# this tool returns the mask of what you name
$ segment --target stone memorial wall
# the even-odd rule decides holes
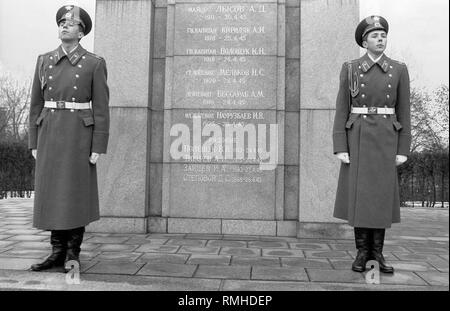
[[[108,67],[108,79],[111,90],[111,135],[108,153],[99,163],[99,182],[102,219],[88,227],[90,231],[237,234],[252,234],[288,236],[336,235],[346,231],[342,223],[331,217],[338,167],[331,150],[331,132],[339,70],[343,61],[357,57],[358,50],[353,42],[354,27],[359,19],[357,0],[328,1],[324,0],[135,0],[97,0],[95,39],[95,52],[105,57]]]
[[[174,25],[167,31],[165,107],[164,150],[163,194],[162,217],[189,218],[274,220],[276,203],[278,159],[283,157],[280,150],[282,135],[278,127],[279,123],[284,124],[280,108],[284,107],[284,89],[278,90],[279,82],[284,79],[284,49],[278,48],[285,43],[278,38],[278,21],[284,21],[284,9],[274,1],[261,2],[249,1],[226,3],[222,1],[211,1],[203,3],[196,1],[175,1],[168,5],[168,25]]]

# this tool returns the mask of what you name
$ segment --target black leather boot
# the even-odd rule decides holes
[[[394,268],[392,266],[388,266],[385,261],[384,257],[382,253],[384,244],[385,234],[385,229],[371,229],[372,241],[371,253],[371,257],[379,263],[379,267],[381,272],[386,273],[392,273],[394,272]]]
[[[66,263],[70,261],[76,261],[80,267],[79,253],[80,255],[82,240],[83,242],[83,236],[85,231],[85,227],[80,227],[78,228],[68,230],[67,251],[64,266],[66,266]],[[71,268],[67,268],[65,267],[66,272],[69,272]]]
[[[358,251],[355,259],[352,265],[352,270],[358,272],[364,272],[366,268],[366,264],[369,258],[370,245],[369,232],[369,228],[359,228],[355,227],[354,230],[356,247]]]
[[[50,269],[56,267],[61,267],[64,265],[64,261],[66,257],[67,243],[67,234],[66,230],[51,230],[50,242],[52,246],[52,252],[50,256],[41,263],[33,264],[30,269],[33,271],[40,271]]]

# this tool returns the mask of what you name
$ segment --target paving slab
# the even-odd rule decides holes
[[[87,243],[82,243],[81,248],[82,252],[85,251],[92,251],[97,249],[102,245],[104,244],[91,243],[85,242]]]
[[[208,278],[229,279],[229,278],[236,279],[249,279],[250,275],[251,267],[249,266],[220,266],[204,265],[200,265],[195,273],[194,277],[201,278]]]
[[[417,272],[417,275],[427,282],[427,283],[431,285],[442,286],[449,286],[449,273],[431,272]]]
[[[352,258],[348,252],[344,251],[319,251],[309,250],[305,250],[304,252],[306,257],[309,258],[343,258],[350,259]]]
[[[165,245],[179,245],[196,246],[200,247],[201,246],[205,246],[207,241],[208,240],[192,239],[171,239],[165,243],[167,244]]]
[[[2,233],[2,234],[17,235],[32,235],[47,232],[49,235],[49,232],[36,229],[10,229],[3,232]],[[0,236],[1,238],[1,234]]]
[[[231,256],[225,255],[216,255],[196,254],[192,254],[189,258],[187,262],[187,264],[209,265],[229,265],[231,260]]]
[[[137,249],[140,245],[128,244],[103,244],[97,248],[95,249],[99,251],[116,252],[131,252]]]
[[[175,264],[167,263],[147,263],[138,273],[138,275],[166,276],[177,277],[192,277],[197,267],[196,265]]]
[[[260,236],[250,235],[223,235],[223,240],[229,240],[246,241],[256,241],[260,240]]]
[[[114,261],[121,262],[125,261],[130,262],[135,261],[144,253],[126,252],[102,252],[93,258],[96,260],[101,261]]]
[[[256,257],[236,256],[232,256],[231,263],[231,265],[252,266],[265,266],[280,267],[280,259],[276,257]]]
[[[144,253],[137,261],[141,262],[156,263],[168,263],[181,264],[185,264],[187,260],[190,256],[189,254],[180,254],[158,253]]]
[[[45,257],[49,256],[50,252],[43,250],[36,250],[16,249],[10,249],[10,250],[0,253],[0,257],[6,257],[27,258],[36,258],[41,259]]]
[[[215,239],[219,240],[223,238],[223,235],[221,234],[203,234],[189,233],[185,235],[186,239],[198,239],[205,240],[203,239],[211,240]]]
[[[436,269],[441,272],[449,272],[449,261],[447,260],[432,260],[427,262]]]
[[[436,272],[436,268],[433,267],[433,266],[426,262],[419,262],[421,261],[415,262],[414,261],[406,262],[392,261],[390,264],[394,267],[395,271],[408,271],[419,272],[423,272],[427,271]]]
[[[238,241],[220,240],[209,240],[206,246],[211,247],[247,247],[247,242],[245,241]]]
[[[181,246],[175,245],[163,245],[147,244],[143,244],[134,251],[139,252],[155,252],[172,253],[176,253],[180,247]]]
[[[188,290],[199,291],[216,291],[220,289],[221,280],[211,279],[189,278],[165,277],[157,277],[102,274],[80,274],[80,284],[67,284],[64,273],[46,273],[4,270],[0,270],[0,288],[22,290],[45,290],[68,291],[184,291]]]
[[[383,284],[389,284],[410,285],[422,285],[426,286],[427,284],[426,282],[415,273],[414,272],[400,271],[396,271],[392,274],[388,274],[380,273],[380,283]]]
[[[238,292],[245,291],[261,291],[265,292],[270,291],[294,291],[298,292],[305,291],[448,291],[448,287],[440,286],[430,286],[426,287],[422,286],[395,285],[389,284],[382,284],[378,285],[374,284],[348,283],[333,283],[311,282],[267,281],[257,281],[253,280],[249,281],[241,280],[231,280],[225,280],[222,289],[225,291],[234,291]]]
[[[278,257],[305,257],[305,256],[302,250],[296,249],[262,249],[262,255],[264,256],[271,257],[269,256]]]
[[[144,265],[144,263],[128,262],[121,262],[101,261],[96,264],[88,269],[86,269],[85,273],[109,274],[118,274],[133,275],[141,269]]]
[[[445,248],[439,247],[415,247],[409,246],[408,249],[412,252],[417,254],[418,253],[423,253],[440,254],[444,254],[444,255],[449,253],[449,250]],[[397,251],[400,252],[402,251]]]
[[[218,254],[220,249],[220,247],[207,247],[187,246],[182,246],[178,251],[178,253],[182,253],[201,254]]]
[[[19,242],[15,241],[14,248],[21,249],[44,249],[49,250],[51,249],[51,245],[47,242]]]
[[[248,247],[253,248],[289,248],[289,246],[287,242],[281,241],[249,241],[248,243]]]
[[[361,273],[356,272],[349,270],[340,270],[318,269],[306,268],[307,273],[311,281],[316,282],[331,282],[354,283],[366,283],[365,276]]]
[[[86,241],[88,241],[90,243],[103,243],[116,244],[123,243],[129,239],[129,237],[113,237],[107,236],[103,237],[99,236],[95,236]]]
[[[251,248],[231,247],[223,247],[220,251],[220,253],[218,254],[225,255],[245,256],[261,256],[261,249],[257,248]]]
[[[0,241],[0,246],[1,248],[5,248],[14,244],[18,242],[16,241]]]
[[[405,261],[438,261],[442,259],[438,255],[434,254],[428,254],[408,253],[398,253],[394,252],[393,255],[400,260]]]
[[[161,245],[166,243],[169,239],[160,239],[154,238],[154,239],[146,237],[147,236],[137,237],[133,236],[128,240],[123,243],[128,244],[148,244]]]
[[[289,243],[290,247],[290,248],[294,249],[309,250],[329,250],[331,249],[329,245],[325,243]]]
[[[65,284],[63,268],[56,268],[46,272],[36,273],[28,270],[32,263],[40,262],[50,254],[49,231],[43,231],[32,227],[32,200],[0,200],[0,289],[115,290],[157,290],[252,290],[356,290],[360,291],[385,290],[448,290],[449,256],[448,211],[402,210],[402,223],[388,230],[383,253],[390,264],[394,266],[395,274],[389,275],[380,273],[381,285],[366,284],[366,273],[357,273],[350,270],[356,251],[353,239],[319,239],[287,237],[229,235],[215,234],[132,234],[87,232],[82,245],[81,260],[81,280],[85,286],[71,287]]]
[[[80,253],[80,260],[91,260],[100,254],[100,252],[98,251],[83,251],[83,249]]]
[[[303,268],[279,267],[269,267],[257,266],[252,268],[251,279],[258,280],[269,280],[298,281],[310,281],[306,272]]]
[[[38,263],[42,261],[41,259],[32,258],[28,258],[6,257],[0,257],[0,266],[2,270],[9,270],[7,269],[16,270],[28,270],[32,264]]]
[[[294,258],[290,257],[292,258],[281,258],[280,257],[282,266],[304,268],[331,269],[332,267],[328,260],[327,259],[311,258]]]

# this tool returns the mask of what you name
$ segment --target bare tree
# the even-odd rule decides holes
[[[411,94],[411,113],[412,135],[412,144],[411,148],[412,152],[416,151],[420,152],[425,150],[430,151],[442,151],[448,149],[449,141],[448,137],[449,133],[449,123],[448,86],[443,85],[435,90],[432,95],[425,91],[416,89],[412,89]]]
[[[9,140],[18,141],[22,140],[26,137],[31,88],[31,80],[29,79],[23,82],[16,80],[9,76],[0,76],[0,140]]]

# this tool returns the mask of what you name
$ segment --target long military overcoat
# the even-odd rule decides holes
[[[400,222],[400,208],[397,169],[395,161],[397,155],[409,156],[411,143],[410,110],[410,84],[408,71],[406,65],[391,59],[384,55],[375,64],[367,54],[359,59],[343,64],[340,76],[340,85],[336,103],[336,111],[333,130],[333,145],[334,153],[348,152],[350,157],[350,164],[341,163],[334,212],[334,217],[349,221],[349,225],[356,227],[375,228],[390,228],[392,223]],[[371,114],[365,115],[350,113],[351,104],[355,107],[382,107],[395,108],[395,115],[390,115]]]
[[[107,72],[105,60],[79,46],[66,56],[61,46],[55,50],[38,57],[32,88],[29,122],[29,149],[37,149],[35,176],[35,191],[33,227],[46,230],[59,230],[77,228],[99,219],[99,209],[96,166],[89,162],[90,153],[106,153],[109,134],[109,90],[107,84]],[[83,110],[55,109],[44,107],[45,101],[92,102],[92,109]]]

